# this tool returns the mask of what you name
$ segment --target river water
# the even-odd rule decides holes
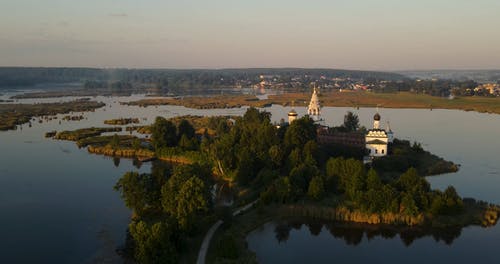
[[[142,124],[151,124],[156,116],[170,117],[187,114],[198,115],[242,115],[247,108],[229,109],[198,110],[177,106],[140,107],[134,106],[122,106],[118,102],[142,99],[145,95],[135,95],[131,97],[96,97],[91,99],[105,102],[107,106],[92,112],[82,113],[85,119],[78,121],[63,121],[59,125],[59,119],[41,123],[34,121],[32,127],[25,125],[15,131],[0,132],[0,248],[0,263],[80,263],[121,262],[114,249],[123,243],[130,213],[113,187],[118,179],[127,171],[150,172],[152,164],[146,163],[139,168],[129,159],[114,160],[107,157],[88,154],[85,149],[78,149],[74,142],[58,141],[44,138],[44,133],[53,130],[64,130],[103,125],[105,119],[125,117],[136,117],[141,119]],[[498,226],[487,229],[476,227],[465,228],[451,244],[436,242],[432,236],[426,235],[416,240],[408,247],[397,234],[391,239],[375,234],[370,240],[364,229],[357,227],[341,227],[313,223],[314,236],[309,232],[311,224],[269,223],[250,234],[248,238],[249,246],[263,263],[322,262],[354,262],[383,261],[398,262],[402,260],[422,261],[431,257],[435,260],[486,260],[495,256],[492,250],[500,245],[500,230]],[[498,154],[500,147],[500,115],[495,115],[449,110],[381,109],[382,122],[389,120],[396,137],[422,142],[425,148],[438,155],[462,165],[460,172],[429,178],[434,188],[444,188],[448,185],[453,185],[461,195],[485,200],[489,202],[500,203],[500,161]],[[327,107],[322,110],[325,123],[338,126],[347,110],[358,113],[362,125],[369,127],[375,110],[370,108],[360,109]],[[285,118],[290,107],[273,106],[265,109],[273,114],[273,122]],[[76,98],[18,99],[22,103],[68,101]],[[276,240],[276,229],[289,230],[286,240]],[[305,108],[295,107],[299,115],[305,114]],[[12,94],[5,92],[1,99],[5,99]],[[348,230],[354,230],[354,235],[349,234]]]

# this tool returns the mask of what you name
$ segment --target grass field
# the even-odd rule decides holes
[[[457,97],[453,99],[405,92],[397,93],[386,93],[352,92],[331,92],[320,94],[320,99],[322,106],[347,107],[374,107],[378,106],[384,108],[414,108],[437,109],[456,109],[460,110],[493,113],[500,114],[500,98],[482,97]],[[245,106],[263,107],[273,104],[288,106],[293,102],[296,107],[306,107],[311,97],[310,93],[287,93],[278,95],[270,95],[268,99],[259,100],[255,97],[250,95],[230,96],[202,97],[169,98],[151,99],[145,99],[133,102],[125,103],[129,105],[149,106],[152,105],[180,105],[192,108],[202,109],[219,108],[231,108]]]

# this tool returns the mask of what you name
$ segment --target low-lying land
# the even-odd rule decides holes
[[[121,132],[123,128],[119,127],[104,127],[100,128],[92,127],[91,128],[87,128],[79,129],[71,131],[62,131],[57,133],[54,138],[59,140],[63,140],[76,141],[87,138],[101,135],[102,133],[111,132]]]
[[[100,96],[128,96],[132,95],[133,91],[110,91],[109,89],[95,90],[91,90],[79,89],[77,90],[55,91],[32,92],[15,95],[10,98],[13,99],[20,99],[43,98],[53,98],[68,97],[72,97],[93,96],[91,97]]]
[[[36,116],[44,116],[60,114],[64,114],[72,112],[78,112],[93,111],[98,108],[103,107],[105,104],[101,102],[76,100],[76,101],[60,103],[25,104],[0,104],[0,130],[11,130],[16,129],[17,125],[19,125],[30,122],[31,119]]]
[[[321,104],[325,106],[346,107],[368,107],[399,108],[448,109],[453,109],[500,114],[500,98],[478,97],[456,97],[452,99],[427,95],[417,94],[407,92],[393,93],[354,92],[350,91],[348,92],[329,92],[320,95]],[[306,106],[310,98],[310,93],[286,93],[277,95],[270,95],[268,99],[259,100],[257,97],[248,95],[232,96],[200,97],[167,98],[155,99],[144,99],[121,104],[142,106],[161,105],[180,105],[191,108],[203,109],[214,108],[232,108],[244,106],[263,107],[275,104],[286,106],[291,105],[293,101],[296,106]]]
[[[148,106],[163,105],[177,105],[184,106],[189,108],[202,109],[229,108],[238,108],[244,106],[264,107],[269,105],[269,102],[266,100],[260,100],[254,96],[248,95],[230,95],[226,96],[200,97],[187,97],[165,98],[143,99],[137,101],[125,102],[120,102],[120,104],[125,105],[134,105],[144,107]]]
[[[140,122],[139,119],[140,118],[119,118],[121,119],[116,119],[104,120],[104,124],[111,125],[121,125],[136,124]]]

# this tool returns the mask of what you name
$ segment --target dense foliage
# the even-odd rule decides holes
[[[162,117],[157,118],[151,128],[153,145],[158,155],[175,155],[181,153],[197,153],[188,165],[179,165],[172,169],[154,169],[152,174],[126,173],[114,187],[121,193],[126,205],[134,211],[135,217],[129,228],[134,245],[134,258],[142,263],[157,263],[177,260],[178,252],[183,252],[182,241],[194,233],[201,220],[214,214],[211,190],[214,179],[227,183],[237,190],[246,190],[260,195],[262,204],[308,202],[340,207],[372,214],[390,213],[410,217],[424,214],[431,216],[460,213],[463,207],[462,200],[451,186],[443,192],[431,190],[426,180],[418,175],[417,169],[410,167],[396,177],[380,177],[375,168],[368,168],[359,160],[353,158],[333,157],[316,143],[317,126],[307,115],[287,125],[277,127],[271,123],[270,114],[250,107],[243,116],[232,119],[220,117],[210,119],[206,124],[216,133],[212,135],[198,134],[190,122],[184,120],[174,123]],[[225,244],[216,245],[218,253],[226,259],[236,259],[239,250],[232,237],[224,237]],[[359,120],[355,114],[347,113],[343,129],[351,131],[358,130]],[[418,152],[423,151],[417,143],[409,149]]]

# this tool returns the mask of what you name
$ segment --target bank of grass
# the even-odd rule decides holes
[[[96,137],[100,136],[102,133],[113,132],[121,132],[123,128],[119,127],[104,127],[100,128],[94,127],[90,127],[92,128],[85,128],[69,131],[63,131],[59,132],[55,135],[54,139],[62,140],[75,141],[79,141],[88,138],[93,137],[97,139]]]
[[[30,122],[34,117],[51,116],[59,114],[65,114],[73,112],[78,112],[93,111],[98,108],[103,107],[105,104],[101,102],[90,101],[86,100],[77,100],[72,102],[56,103],[26,104],[0,104],[0,130],[14,130],[19,125]]]
[[[127,126],[126,129],[127,132],[137,131],[137,133],[142,134],[151,134],[151,127],[150,125],[147,125],[143,126]]]
[[[136,124],[140,122],[139,119],[140,118],[121,118],[117,119],[114,119],[104,120],[104,124],[111,125],[121,125]]]
[[[392,93],[378,93],[355,91],[348,91],[346,92],[327,92],[320,94],[320,99],[323,106],[348,107],[368,107],[399,108],[434,109],[453,109],[500,114],[500,97],[484,97],[476,96],[448,98],[406,92]],[[270,95],[268,99],[258,100],[255,96],[247,95],[204,97],[167,98],[151,99],[146,99],[124,103],[121,104],[144,106],[143,107],[154,105],[181,105],[186,107],[200,109],[223,108],[232,108],[244,106],[263,107],[275,104],[286,106],[291,105],[293,101],[296,107],[306,107],[312,94],[308,93],[284,93],[286,94]]]
[[[196,109],[210,109],[233,108],[238,108],[244,106],[264,107],[269,105],[270,102],[266,100],[260,100],[256,97],[252,95],[228,95],[226,96],[217,96],[205,97],[199,96],[193,97],[171,98],[142,99],[137,101],[125,102],[120,102],[120,104],[127,105],[133,105],[145,107],[149,106],[164,105],[178,105]]]
[[[132,158],[138,158],[151,159],[155,157],[155,153],[149,149],[141,148],[134,148],[126,146],[124,148],[123,146],[117,147],[113,147],[109,145],[99,146],[91,145],[87,147],[88,153],[98,154],[102,155],[115,157]]]

